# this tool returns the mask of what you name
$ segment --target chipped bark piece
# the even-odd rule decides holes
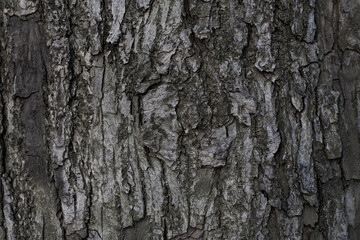
[[[223,128],[215,129],[211,132],[209,137],[205,137],[201,140],[199,157],[202,165],[205,166],[219,167],[225,165],[231,143],[235,136],[228,136],[226,128],[222,127]]]
[[[250,114],[252,113],[256,113],[256,104],[255,102],[249,94],[244,94],[240,92],[235,92],[237,93],[230,93],[232,105],[231,112],[237,118],[239,122],[244,124],[247,126],[251,126],[251,119]]]
[[[143,129],[144,135],[143,133],[144,144],[148,147],[161,159],[162,159],[170,166],[176,161],[179,155],[178,150],[178,141],[179,135],[182,129],[179,121],[177,120],[176,107],[179,101],[176,90],[173,86],[165,84],[159,86],[155,89],[149,90],[142,100],[143,117],[142,118]]]

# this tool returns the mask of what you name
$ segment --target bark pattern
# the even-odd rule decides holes
[[[1,95],[0,148],[1,152],[0,239],[253,239],[360,239],[360,25],[360,2],[356,0],[184,0],[5,0],[0,3],[0,59]]]

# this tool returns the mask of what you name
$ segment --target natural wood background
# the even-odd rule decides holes
[[[1,145],[0,239],[259,239],[360,239],[360,0],[0,0],[0,9]]]

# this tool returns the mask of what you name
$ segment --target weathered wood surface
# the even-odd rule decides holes
[[[360,239],[360,0],[95,0],[0,0],[1,80],[1,102],[0,167],[1,177],[0,206],[0,239],[266,239]]]

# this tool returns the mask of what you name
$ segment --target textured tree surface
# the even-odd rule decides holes
[[[0,239],[110,239],[332,239],[360,239],[360,0],[0,0],[1,77],[0,166],[1,177],[0,206]]]

